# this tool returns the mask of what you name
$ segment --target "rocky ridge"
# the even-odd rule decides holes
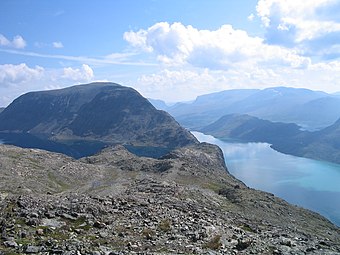
[[[204,143],[176,149],[160,159],[140,157],[130,153],[122,146],[107,148],[97,155],[76,160],[60,154],[34,149],[22,149],[14,146],[0,145],[0,254],[163,254],[340,254],[340,230],[327,220],[315,213],[289,204],[271,194],[251,189],[230,175],[225,166],[221,150],[216,146]]]

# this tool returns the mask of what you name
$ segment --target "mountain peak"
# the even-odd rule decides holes
[[[55,90],[28,93],[19,97],[0,114],[0,132],[15,133],[24,133],[64,144],[73,144],[80,141],[90,141],[101,142],[109,145],[118,144],[123,144],[140,147],[158,147],[170,149],[198,142],[193,135],[179,125],[170,115],[163,111],[156,110],[149,101],[140,95],[136,90],[113,83],[101,82],[81,85]]]

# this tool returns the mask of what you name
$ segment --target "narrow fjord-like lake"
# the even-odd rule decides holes
[[[199,141],[212,143],[217,145],[223,150],[226,162],[229,172],[242,181],[248,186],[254,188],[273,193],[291,203],[310,209],[319,213],[327,218],[340,227],[340,165],[283,154],[272,149],[269,144],[263,143],[235,143],[225,142],[208,135],[197,132],[192,132]]]

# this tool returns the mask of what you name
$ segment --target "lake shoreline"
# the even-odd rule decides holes
[[[338,184],[340,180],[340,165],[325,161],[320,161],[281,153],[275,150],[267,143],[247,143],[227,142],[199,132],[192,132],[200,142],[208,142],[218,145],[224,153],[226,164],[230,173],[250,187],[272,193],[277,196],[282,198],[291,203],[311,210],[319,213],[331,221],[338,226],[340,226],[340,202],[338,198],[340,195],[340,188]]]

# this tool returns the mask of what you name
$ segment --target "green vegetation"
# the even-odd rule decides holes
[[[170,231],[171,229],[171,221],[168,219],[163,219],[159,224],[158,226],[161,231],[166,232]]]
[[[219,250],[222,244],[221,243],[221,235],[216,235],[212,237],[203,247],[209,249],[215,250]]]

